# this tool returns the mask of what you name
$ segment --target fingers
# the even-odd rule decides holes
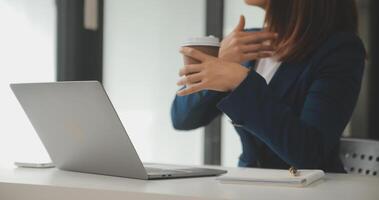
[[[182,76],[191,74],[200,72],[203,68],[203,66],[199,64],[193,64],[191,65],[187,65],[180,69],[179,74],[179,76]]]
[[[179,91],[177,93],[178,96],[184,96],[198,92],[205,89],[203,83],[195,83],[197,84],[190,85],[186,87],[186,88]]]
[[[240,40],[240,42],[244,44],[255,43],[261,43],[267,41],[269,41],[277,39],[278,35],[276,33],[266,32],[256,32],[243,37]]]
[[[239,19],[239,21],[238,25],[234,28],[234,32],[243,32],[245,28],[245,19],[244,15],[241,15]]]
[[[268,44],[261,43],[259,44],[254,44],[244,45],[241,47],[241,51],[244,53],[250,53],[264,51],[274,51],[274,47],[272,45]]]
[[[208,55],[196,49],[189,47],[183,47],[182,49],[181,47],[180,53],[181,53],[186,56],[188,56],[195,59],[200,61],[203,62],[207,60],[209,60],[213,58],[215,57],[213,57]]]
[[[272,52],[257,52],[255,53],[248,53],[243,55],[243,60],[255,60],[265,58],[271,57],[275,54]]]
[[[201,82],[201,81],[203,77],[204,76],[200,73],[195,73],[197,74],[188,75],[190,76],[185,76],[178,81],[177,84],[178,86],[189,85],[195,84]]]

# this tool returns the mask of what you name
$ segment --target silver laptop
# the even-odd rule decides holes
[[[75,82],[37,83],[15,84],[10,85],[13,91],[48,152],[53,162],[59,169],[73,171],[142,179],[146,180],[151,179],[209,176],[220,175],[227,171],[215,169],[186,167],[170,165],[150,164],[144,165],[141,161],[117,114],[104,89],[100,83],[96,81],[81,81]]]

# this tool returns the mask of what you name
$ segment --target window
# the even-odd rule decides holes
[[[134,144],[139,155],[144,162],[155,162],[189,164],[201,164],[203,153],[203,129],[187,132],[176,131],[172,128],[170,116],[170,106],[177,89],[178,71],[182,64],[181,56],[178,51],[181,42],[188,36],[200,36],[205,34],[205,0],[194,0],[190,1],[184,0],[175,1],[171,0],[114,0],[105,2],[104,35],[104,72],[103,83],[130,137]]]
[[[14,161],[48,161],[49,158],[38,137],[18,102],[9,88],[9,83],[22,82],[33,82],[54,81],[55,75],[55,39],[56,21],[55,0],[36,0],[32,1],[26,0],[4,0],[0,2],[0,23],[2,26],[0,33],[0,64],[2,71],[0,74],[0,111],[1,130],[0,135],[5,136],[0,139],[0,167],[12,167]]]

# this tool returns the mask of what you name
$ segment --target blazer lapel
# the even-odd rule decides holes
[[[305,67],[305,63],[290,63],[284,62],[279,68],[272,79],[269,84],[269,88],[271,88],[279,97],[280,98],[284,97],[284,96],[297,79],[300,74],[304,69]]]

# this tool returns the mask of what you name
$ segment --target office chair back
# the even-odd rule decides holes
[[[379,178],[379,141],[361,139],[345,138],[341,138],[340,149],[340,156],[345,168],[348,173],[365,175],[378,176]]]

